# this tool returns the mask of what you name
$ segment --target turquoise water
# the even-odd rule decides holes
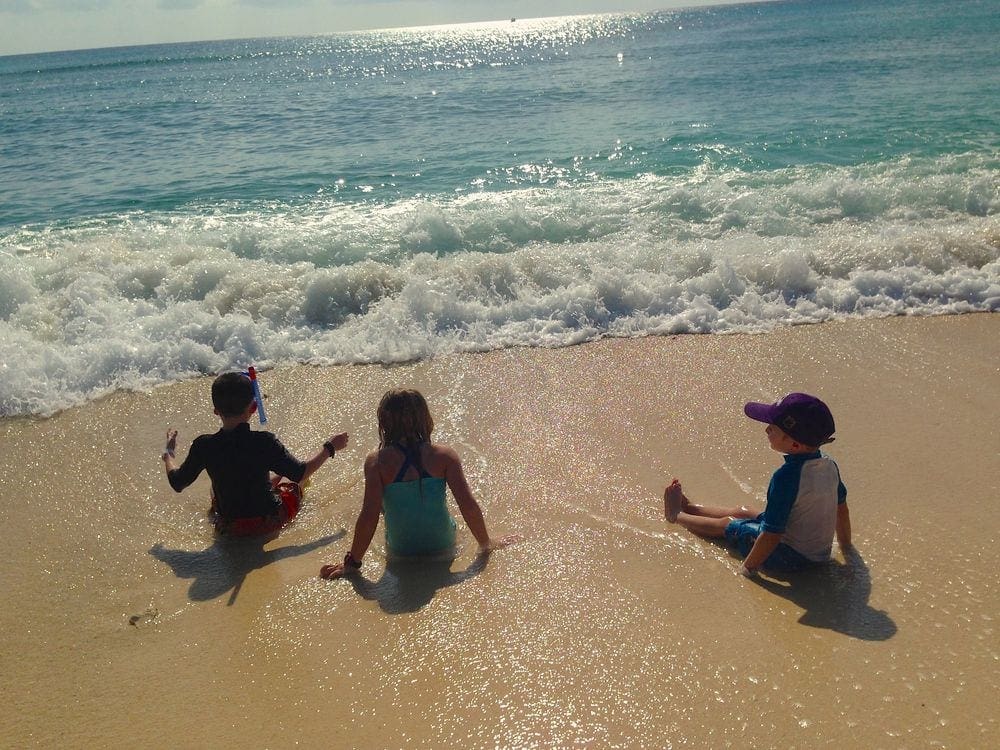
[[[249,363],[398,361],[458,350],[564,345],[611,335],[747,331],[848,316],[1000,310],[1000,44],[1000,13],[992,2],[893,2],[778,2],[637,15],[604,15],[322,36],[123,48],[0,58],[0,414],[48,413],[119,388],[136,388]]]

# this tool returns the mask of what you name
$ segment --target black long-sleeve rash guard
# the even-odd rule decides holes
[[[270,472],[297,482],[301,480],[305,472],[306,464],[293,457],[272,432],[252,431],[248,423],[242,423],[235,428],[197,437],[183,463],[167,476],[172,489],[179,493],[193,482],[204,469],[210,476],[218,513],[225,520],[250,517],[271,516],[277,513],[280,501],[273,492],[270,481]]]

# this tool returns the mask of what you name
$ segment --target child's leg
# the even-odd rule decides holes
[[[666,519],[671,523],[678,522],[678,516],[682,514],[710,519],[724,519],[728,520],[734,518],[755,518],[758,514],[745,506],[731,507],[722,507],[693,504],[684,494],[679,481],[675,478],[666,489],[664,495],[664,507]]]
[[[678,513],[675,522],[693,533],[705,537],[720,538],[725,536],[725,531],[729,524],[733,519],[730,517],[709,517],[689,514],[685,512]]]
[[[683,510],[690,515],[714,518],[728,517],[732,518],[745,519],[755,518],[759,515],[759,511],[754,511],[744,506],[732,507],[726,508],[686,503]]]

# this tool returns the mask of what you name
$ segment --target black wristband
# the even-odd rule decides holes
[[[326,449],[329,454],[329,457],[332,458],[335,456],[336,451],[335,447],[331,441],[327,441],[323,443],[323,447]]]
[[[345,553],[344,561],[344,565],[345,569],[352,569],[357,570],[361,568],[362,562],[354,559],[351,552]]]

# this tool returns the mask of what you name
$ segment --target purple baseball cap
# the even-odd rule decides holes
[[[808,446],[818,446],[834,441],[832,436],[835,431],[834,419],[827,405],[816,397],[802,393],[790,393],[774,404],[750,402],[744,406],[745,415],[757,421],[777,426],[796,441]]]

